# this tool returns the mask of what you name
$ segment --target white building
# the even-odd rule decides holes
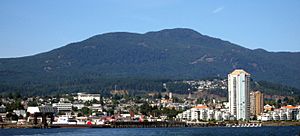
[[[71,112],[72,110],[72,103],[53,103],[52,106],[57,109],[58,112],[62,111],[67,112]]]
[[[195,121],[206,120],[208,119],[208,112],[209,108],[207,106],[203,105],[199,105],[191,109],[191,121]]]
[[[260,115],[257,117],[257,120],[265,121],[269,121],[273,119],[272,117],[273,116],[268,113],[264,113]]]
[[[0,107],[0,113],[6,113],[6,106],[2,105]]]
[[[82,102],[90,101],[94,100],[94,99],[98,101],[100,101],[100,94],[91,94],[81,93],[76,94],[78,95],[77,98],[79,100],[84,101]]]
[[[222,109],[220,110],[213,110],[208,108],[207,106],[203,105],[198,105],[193,108],[187,110],[182,113],[179,114],[175,117],[178,119],[182,121],[189,121],[196,122],[201,121],[218,120],[229,120],[230,116],[230,113],[227,111]]]
[[[42,113],[54,113],[54,111],[53,107],[49,106],[37,106],[35,107],[29,107],[27,108],[27,112],[31,113],[29,114]]]
[[[280,120],[280,117],[278,113],[276,112],[272,112],[272,120]]]
[[[291,105],[286,105],[288,106],[284,106],[279,109],[275,109],[274,111],[268,111],[268,113],[265,113],[260,116],[258,116],[258,120],[264,121],[275,120],[279,121],[280,120],[284,121],[289,120],[300,120],[300,107],[296,107]]]
[[[21,116],[26,117],[26,111],[24,110],[13,110],[13,111],[17,116]]]
[[[77,102],[76,104],[72,104],[72,106],[77,108],[79,110],[83,108],[84,107],[86,106],[83,104],[78,103],[80,104],[78,104]]]
[[[297,114],[299,114],[299,107],[297,107],[290,105],[285,106],[281,107],[281,111],[285,112],[286,116],[286,120],[296,120],[297,118]]]
[[[228,87],[229,105],[230,113],[235,116],[237,120],[241,119],[244,120],[248,120],[250,117],[250,100],[249,96],[250,84],[250,74],[241,69],[237,69],[228,75]]]
[[[92,110],[95,111],[102,112],[102,105],[100,104],[92,104],[92,106],[88,107]]]
[[[215,111],[215,112],[214,116],[215,120],[222,120],[223,119],[222,116],[222,112],[220,111]]]
[[[209,108],[207,106],[203,105],[199,105],[195,107],[185,111],[182,113],[177,115],[177,118],[182,120],[185,121],[194,121],[207,120],[208,116],[208,112]]]

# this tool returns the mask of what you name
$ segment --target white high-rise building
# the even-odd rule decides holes
[[[248,120],[250,117],[250,97],[249,99],[250,91],[249,93],[250,87],[250,74],[245,71],[241,69],[237,69],[228,75],[228,89],[229,105],[229,109],[231,114],[235,116],[237,120],[241,120],[240,119],[244,120]]]

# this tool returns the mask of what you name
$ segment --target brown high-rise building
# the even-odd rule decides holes
[[[263,112],[264,100],[263,93],[262,93],[259,91],[254,91],[256,92],[251,92],[250,95],[250,114],[253,115],[259,115]]]

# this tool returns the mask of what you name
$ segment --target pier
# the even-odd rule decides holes
[[[186,123],[184,122],[113,122],[110,124],[112,128],[160,128],[177,127],[186,127]]]

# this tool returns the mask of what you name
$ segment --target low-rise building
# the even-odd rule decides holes
[[[102,108],[101,104],[92,104],[92,106],[88,107],[92,110],[95,111],[102,112]]]
[[[6,106],[2,105],[0,107],[0,113],[5,113],[6,111]]]
[[[274,108],[274,106],[272,106],[268,104],[264,106],[264,111],[272,111]]]
[[[77,99],[84,102],[89,101],[93,101],[94,99],[98,101],[100,101],[100,94],[90,94],[82,93],[78,93],[77,96],[78,94]]]
[[[275,109],[272,111],[267,110],[267,113],[265,113],[260,116],[258,116],[258,120],[265,121],[273,120],[277,121],[282,120],[280,121],[293,120],[300,120],[300,109],[299,105],[297,108],[297,106],[287,105],[288,106],[284,106],[279,109]],[[272,106],[267,106],[270,107]]]
[[[52,106],[56,109],[57,109],[58,112],[71,112],[72,110],[72,103],[53,103]]]
[[[26,117],[26,111],[24,110],[13,110],[14,113],[18,116]]]
[[[269,121],[272,120],[272,115],[268,113],[264,113],[260,115],[257,117],[257,120],[265,121]]]
[[[6,106],[2,105],[0,107],[0,122],[2,122],[6,117]]]
[[[222,110],[216,110],[210,109],[205,105],[198,105],[181,113],[176,116],[177,119],[183,121],[192,121],[196,122],[201,121],[218,120],[229,120],[230,118],[230,114],[228,110],[220,109]]]
[[[27,112],[30,113],[29,117],[27,118],[27,122],[32,122],[33,124],[37,124],[42,122],[46,123],[46,122],[51,124],[52,123],[55,111],[53,107],[51,106],[39,106],[37,107],[29,107],[27,108]]]
[[[72,104],[72,106],[77,108],[79,110],[83,108],[84,107],[86,106],[84,104],[76,103],[77,104]]]

